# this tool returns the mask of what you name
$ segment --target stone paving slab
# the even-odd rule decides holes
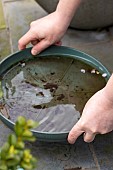
[[[34,153],[39,161],[38,166],[39,169],[42,170],[40,169],[49,170],[47,169],[54,170],[69,170],[73,169],[77,170],[77,166],[78,168],[79,166],[80,170],[98,170],[98,165],[96,161],[94,161],[94,158],[91,151],[90,152],[89,144],[83,142],[83,141],[82,137],[78,139],[75,145],[71,145],[63,143],[51,143],[39,142],[35,142],[34,145],[30,146],[29,144],[29,146],[32,150],[32,151],[36,150],[38,151]]]
[[[80,45],[83,46],[81,45],[91,44],[89,45],[96,43],[106,42],[106,41],[110,40],[110,38],[108,32],[104,29],[100,31],[97,30],[93,31],[95,30],[91,31],[83,31],[71,29],[68,29],[68,30],[64,37],[62,41],[64,45],[69,46],[78,45],[76,46]]]
[[[100,165],[102,170],[113,170],[113,160],[112,162],[113,158],[113,132],[110,133],[105,135],[98,135],[93,143],[94,151],[95,149],[96,156],[98,160],[98,162]]]
[[[4,15],[4,14],[2,6],[2,1],[0,1],[0,29],[2,29],[6,28],[5,20]]]
[[[0,60],[2,60],[2,59],[10,54],[11,54],[10,43],[9,37],[9,33],[7,29],[3,29],[1,30],[0,31]]]
[[[4,2],[5,14],[7,18],[8,24],[9,29],[10,27],[10,33],[12,45],[12,48],[14,52],[18,50],[18,42],[19,38],[27,32],[29,28],[30,23],[33,21],[46,15],[46,12],[33,0],[23,0],[19,1],[9,1],[11,2],[6,1]]]

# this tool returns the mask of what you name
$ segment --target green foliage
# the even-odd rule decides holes
[[[32,120],[27,120],[23,117],[19,116],[17,120],[14,127],[15,134],[10,134],[7,141],[2,147],[0,150],[0,170],[17,170],[18,168],[22,168],[25,170],[32,170],[35,168],[36,160],[32,155],[30,151],[31,150],[25,149],[25,141],[35,141],[35,137],[34,137],[32,132],[30,130],[33,128],[37,127],[37,123]]]

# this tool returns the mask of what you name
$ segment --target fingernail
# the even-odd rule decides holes
[[[31,51],[32,55],[36,55],[40,53],[35,50],[33,50]]]

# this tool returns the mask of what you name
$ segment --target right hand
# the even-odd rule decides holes
[[[53,44],[60,45],[61,43],[61,39],[65,33],[67,29],[68,25],[62,21],[62,19],[58,13],[56,12],[54,12],[50,14],[49,15],[37,20],[32,22],[29,31],[19,40],[18,44],[19,50],[21,50],[25,49],[27,44],[31,43],[33,46],[31,53],[34,55],[38,54],[39,53],[43,50],[47,48],[48,47]]]
[[[71,130],[68,136],[68,142],[72,144],[75,143],[75,142],[79,136],[83,133],[84,133],[84,141],[87,142],[92,142],[97,134],[105,134],[111,132],[113,129],[113,99],[110,98],[108,94],[108,91],[105,90],[107,89],[106,87],[104,88],[93,95],[88,101],[85,106],[81,117],[79,120]],[[112,88],[111,91],[112,93]]]

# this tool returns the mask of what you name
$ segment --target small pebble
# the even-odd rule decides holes
[[[81,72],[84,73],[86,72],[85,69],[81,69]]]
[[[103,73],[102,76],[102,77],[106,77],[107,75],[107,73]]]
[[[99,71],[96,71],[96,74],[100,74]]]
[[[91,73],[95,73],[96,71],[97,70],[93,69],[92,68]]]

